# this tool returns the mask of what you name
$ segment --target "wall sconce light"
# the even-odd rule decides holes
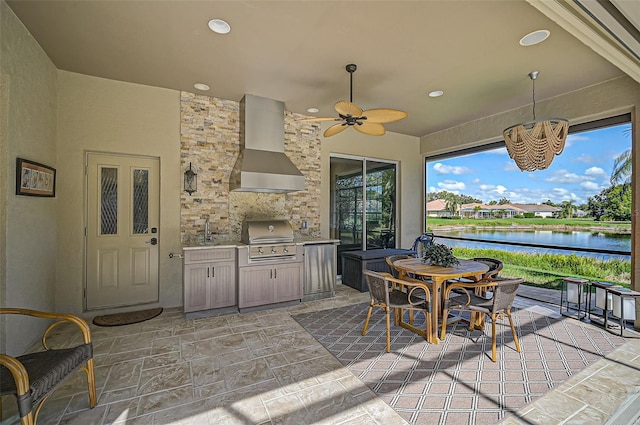
[[[189,169],[185,171],[184,176],[184,191],[190,194],[197,191],[197,173],[194,172],[192,168],[191,162],[190,161]]]

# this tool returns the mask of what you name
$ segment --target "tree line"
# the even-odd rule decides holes
[[[540,203],[558,208],[555,217],[560,218],[574,218],[579,211],[583,211],[586,216],[591,217],[596,221],[631,221],[631,206],[632,194],[630,182],[619,183],[603,190],[598,194],[589,198],[587,203],[576,205],[574,200],[565,200],[559,203],[555,203],[549,200]],[[459,205],[477,203],[489,205],[501,205],[512,204],[511,200],[505,197],[485,203],[480,199],[467,195],[444,191],[427,193],[427,202],[439,199],[445,201],[445,209],[453,215],[457,213]]]

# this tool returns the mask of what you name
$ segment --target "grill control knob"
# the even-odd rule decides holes
[[[274,248],[272,248],[271,251],[272,254],[276,254],[276,249]]]
[[[263,254],[263,249],[261,248],[258,249],[258,254]]]
[[[286,247],[283,249],[283,253],[286,253],[284,254],[288,253],[288,249]]]

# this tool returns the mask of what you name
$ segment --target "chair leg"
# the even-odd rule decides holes
[[[90,408],[94,408],[97,402],[96,389],[95,375],[94,368],[94,359],[92,358],[87,361],[86,367],[83,368],[87,375],[87,380],[89,399],[89,404]]]
[[[443,309],[442,314],[442,321],[441,334],[440,339],[443,340],[445,339],[447,322],[447,318],[449,313],[449,309]],[[428,320],[430,321],[430,313],[426,315],[429,316]]]
[[[390,353],[390,312],[389,307],[385,307],[386,313],[386,351]]]
[[[496,363],[497,357],[497,352],[496,323],[496,314],[492,312],[491,316],[492,324],[492,361]]]
[[[372,301],[369,307],[367,315],[362,332],[363,337],[365,335],[366,335],[367,330],[372,312],[373,308],[373,301]]]
[[[33,414],[33,412],[30,412],[28,415],[21,418],[20,419],[20,424],[23,425],[35,425]]]
[[[507,317],[508,317],[511,329],[516,347],[517,352],[521,352],[521,350],[519,342],[513,321],[512,315],[511,314],[510,309],[507,309],[506,312]]]

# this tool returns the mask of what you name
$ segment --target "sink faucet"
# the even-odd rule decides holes
[[[205,241],[211,241],[212,239],[210,221],[208,217],[205,222],[205,235],[204,237]]]

